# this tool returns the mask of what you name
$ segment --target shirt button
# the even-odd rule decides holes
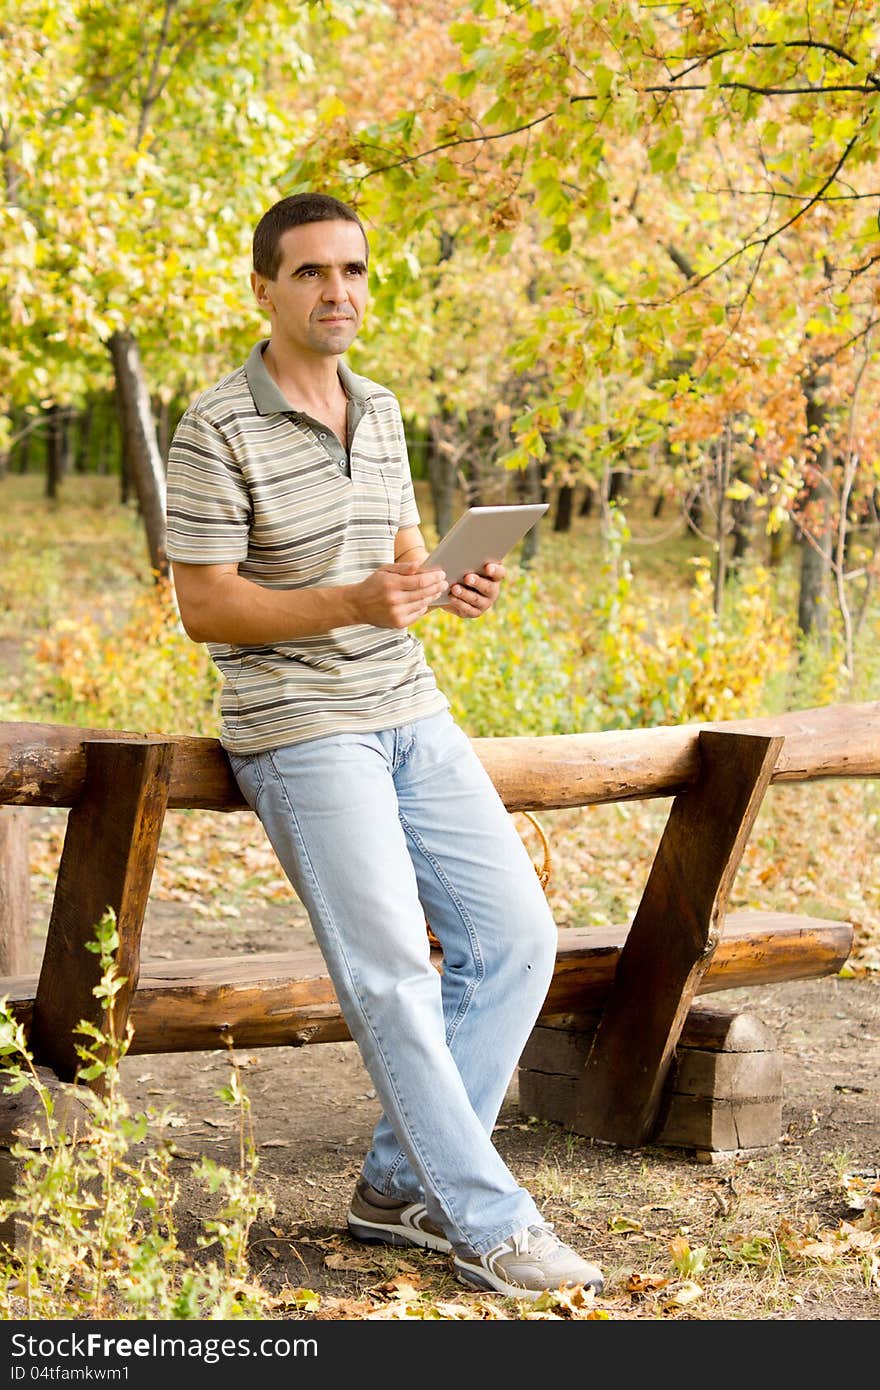
[[[319,439],[323,441],[327,437],[325,433],[319,433]]]

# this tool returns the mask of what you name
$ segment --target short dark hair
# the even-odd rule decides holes
[[[268,280],[275,280],[281,261],[280,238],[292,227],[320,221],[349,221],[358,225],[364,237],[366,259],[369,254],[366,232],[356,210],[329,194],[306,192],[286,197],[277,202],[264,213],[256,227],[253,238],[253,270]]]

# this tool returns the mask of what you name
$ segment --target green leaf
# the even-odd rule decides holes
[[[465,54],[469,56],[480,46],[484,38],[484,30],[480,25],[472,21],[461,21],[451,24],[449,31],[450,37],[457,43]]]

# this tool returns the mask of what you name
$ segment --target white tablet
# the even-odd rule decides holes
[[[519,504],[470,507],[453,525],[422,565],[421,569],[440,568],[445,571],[449,585],[460,582],[466,573],[479,573],[485,564],[491,561],[501,562],[510,549],[530,530],[548,509],[549,503],[539,504]],[[430,606],[438,606],[448,601],[448,588]]]

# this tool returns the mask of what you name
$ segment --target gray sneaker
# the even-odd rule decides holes
[[[453,1260],[455,1272],[461,1282],[476,1288],[492,1290],[513,1298],[534,1300],[545,1292],[573,1286],[591,1287],[597,1294],[602,1292],[604,1285],[603,1275],[597,1267],[586,1262],[573,1250],[558,1239],[549,1223],[540,1223],[523,1229],[483,1255],[473,1252],[457,1252]]]
[[[350,1234],[359,1241],[384,1243],[396,1246],[414,1246],[445,1253],[451,1252],[451,1244],[440,1228],[428,1218],[425,1205],[418,1202],[396,1201],[382,1195],[361,1179],[357,1183],[347,1216],[347,1223]]]

